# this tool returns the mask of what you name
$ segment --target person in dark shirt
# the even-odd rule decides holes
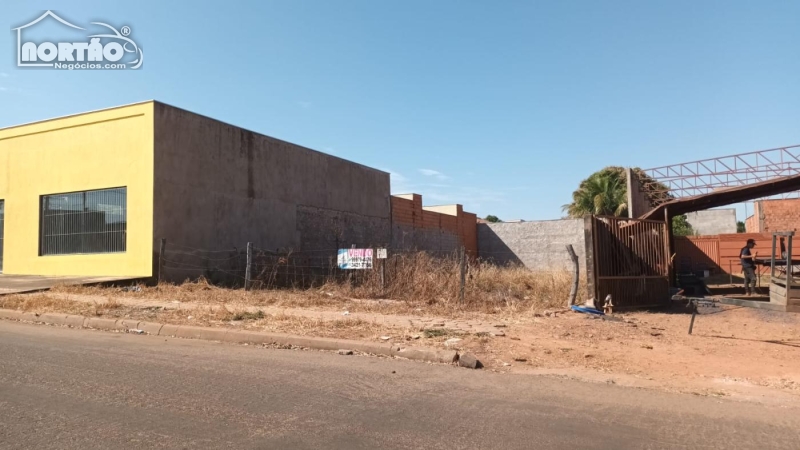
[[[753,239],[748,239],[745,247],[742,248],[740,252],[740,259],[744,275],[745,295],[749,296],[755,294],[755,259],[757,256],[757,252],[750,251],[755,247],[756,243]]]

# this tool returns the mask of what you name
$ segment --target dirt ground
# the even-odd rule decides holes
[[[281,293],[283,300],[254,305],[244,297],[211,303],[197,300],[203,293],[174,300],[168,298],[148,299],[145,294],[108,289],[79,294],[74,291],[5,296],[0,298],[0,307],[40,312],[55,311],[87,315],[130,318],[169,323],[202,325],[398,343],[399,345],[445,347],[475,354],[489,371],[544,374],[602,382],[715,396],[725,396],[764,401],[795,401],[800,399],[800,315],[721,305],[714,308],[701,308],[691,336],[688,330],[691,315],[686,307],[677,303],[667,311],[619,313],[601,318],[565,310],[530,310],[492,314],[456,310],[444,318],[440,309],[394,302],[335,298],[322,293],[323,302],[307,293]]]
[[[548,373],[615,383],[666,389],[705,395],[756,397],[769,396],[773,390],[796,396],[800,394],[800,335],[797,330],[800,317],[792,314],[738,307],[702,308],[695,322],[692,336],[688,331],[691,316],[682,305],[675,305],[669,312],[638,312],[611,316],[612,320],[592,319],[580,313],[561,314],[554,318],[539,319],[535,324],[521,324],[509,328],[508,338],[492,342],[489,346],[472,338],[464,345],[482,356],[492,369],[501,366],[517,372]]]

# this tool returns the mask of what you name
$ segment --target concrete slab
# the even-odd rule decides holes
[[[0,274],[0,295],[41,291],[50,289],[55,286],[64,284],[71,285],[80,285],[122,281],[129,281],[139,279],[138,277],[51,277],[31,275],[22,275]]]
[[[749,300],[734,298],[722,298],[719,303],[730,305],[740,306],[753,308],[757,308],[769,310],[780,311],[787,311],[787,307],[784,305],[780,305],[767,301]]]

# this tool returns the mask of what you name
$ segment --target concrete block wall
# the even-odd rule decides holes
[[[736,218],[736,210],[732,208],[728,209],[713,209],[694,212],[687,214],[687,220],[697,235],[709,235],[737,233]]]
[[[315,253],[320,252],[333,253],[340,248],[349,248],[354,245],[358,248],[367,248],[386,247],[389,243],[390,223],[389,219],[361,214],[303,205],[299,205],[296,211],[298,239],[300,245],[298,251]]]
[[[584,219],[565,219],[561,220],[508,223],[487,223],[478,225],[479,258],[501,264],[518,263],[532,270],[548,271],[557,270],[571,270],[573,266],[565,247],[570,243],[578,255],[582,277],[586,277]]]
[[[156,250],[160,239],[167,239],[168,248],[177,245],[208,251],[225,251],[236,248],[242,249],[249,241],[262,250],[320,250],[335,258],[337,238],[342,245],[385,244],[389,242],[390,204],[390,185],[388,173],[247,130],[161,103],[154,103],[154,236]],[[205,273],[206,267],[220,263],[188,254],[172,254],[173,264],[186,267],[169,274],[168,280],[178,281]]]
[[[391,196],[392,238],[392,248],[401,251],[421,250],[439,254],[450,254],[455,252],[463,245],[468,255],[477,256],[478,245],[477,240],[477,218],[475,214],[464,212],[461,205],[450,205],[427,207],[422,206],[422,196],[418,194],[405,194]]]
[[[746,229],[748,233],[770,233],[778,231],[797,231],[800,227],[800,199],[777,199],[773,200],[761,200],[754,202],[754,214],[746,219]]]

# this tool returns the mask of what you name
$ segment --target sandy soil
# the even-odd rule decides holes
[[[677,305],[671,311],[659,313],[642,312],[611,316],[613,320],[591,319],[582,314],[572,313],[539,319],[535,323],[514,325],[507,328],[507,337],[489,340],[473,337],[465,339],[463,347],[481,355],[490,370],[557,374],[595,380],[712,395],[762,396],[769,394],[758,388],[766,388],[800,396],[800,334],[797,326],[800,319],[797,315],[737,307],[704,308],[697,317],[692,335],[688,334],[690,316],[681,305]]]
[[[700,309],[692,335],[687,334],[691,315],[684,306],[677,304],[669,311],[624,313],[600,318],[573,312],[526,312],[512,315],[456,314],[452,317],[430,316],[419,308],[414,316],[356,312],[344,315],[343,309],[363,301],[353,301],[338,307],[288,308],[236,305],[230,307],[187,302],[162,303],[119,296],[68,296],[56,293],[3,297],[0,307],[43,311],[56,311],[167,322],[285,332],[297,334],[381,341],[389,340],[403,345],[447,347],[473,353],[483,362],[487,371],[546,374],[601,382],[718,396],[728,396],[746,399],[800,401],[800,315],[729,306]]]

